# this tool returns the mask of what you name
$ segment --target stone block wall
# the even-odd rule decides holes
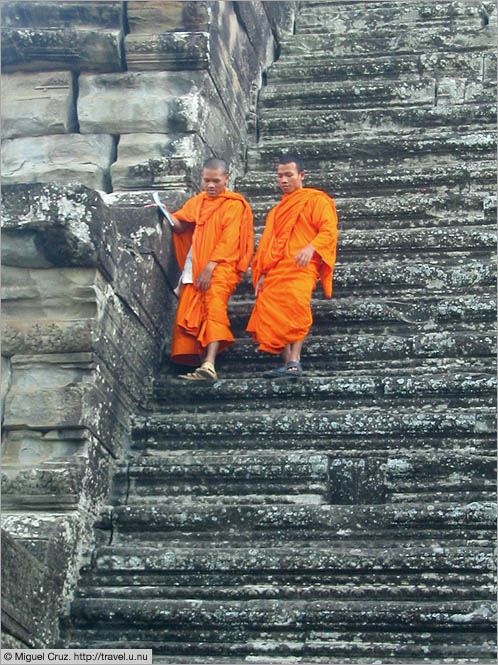
[[[144,210],[153,189],[161,192],[173,209],[197,190],[202,160],[214,154],[228,159],[234,177],[243,173],[246,148],[255,132],[255,103],[265,68],[273,61],[281,35],[292,30],[294,2],[178,2],[161,0],[140,2],[2,2],[2,254],[3,322],[2,326],[3,524],[6,533],[4,591],[9,599],[1,621],[11,643],[38,647],[57,644],[57,616],[64,613],[81,564],[92,545],[92,527],[107,496],[112,469],[126,451],[130,413],[146,407],[151,381],[167,346],[174,304],[171,286],[178,272],[171,252],[170,230],[161,226],[153,208]],[[50,618],[52,631],[42,630],[32,618],[34,605],[19,606],[18,597],[29,596],[44,574],[51,601],[42,611]],[[15,573],[15,559],[26,574]],[[12,595],[14,577],[19,593]]]

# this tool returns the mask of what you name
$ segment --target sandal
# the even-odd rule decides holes
[[[290,377],[295,376],[301,376],[303,372],[302,367],[300,362],[294,361],[289,361],[287,364],[286,368],[285,375]]]
[[[206,361],[198,368],[193,372],[186,374],[177,376],[178,378],[197,381],[202,380],[210,380],[214,381],[217,380],[217,374],[214,367],[212,363]]]
[[[268,378],[281,378],[285,376],[287,371],[287,367],[288,366],[284,365],[278,368],[266,371],[263,373],[263,377]]]

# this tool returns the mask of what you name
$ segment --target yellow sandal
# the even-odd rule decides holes
[[[178,378],[197,381],[202,380],[210,380],[214,381],[217,380],[217,374],[214,365],[211,363],[206,361],[198,368],[193,372],[183,375],[179,375]]]

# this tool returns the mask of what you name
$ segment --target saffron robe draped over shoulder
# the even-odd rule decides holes
[[[172,333],[171,358],[174,362],[189,365],[197,365],[208,344],[215,341],[220,341],[219,353],[234,342],[227,313],[228,300],[248,268],[254,251],[253,216],[248,202],[238,193],[226,190],[216,198],[210,198],[204,191],[188,200],[174,215],[179,219],[189,223],[189,228],[181,234],[173,233],[173,240],[175,253],[179,266],[183,270],[188,251],[192,247],[193,284],[182,284]],[[217,261],[208,290],[203,292],[195,288],[196,280],[209,261]]]
[[[336,256],[337,232],[337,215],[334,200],[324,192],[311,188],[300,188],[289,194],[284,194],[279,204],[270,210],[252,265],[252,277],[254,286],[264,274],[263,288],[259,292],[246,330],[259,345],[260,350],[275,354],[281,353],[285,346],[305,338],[312,323],[310,300],[312,293],[320,276],[326,297],[330,298],[332,294],[332,279]],[[316,250],[307,267],[298,267],[294,260],[295,255],[311,243]]]

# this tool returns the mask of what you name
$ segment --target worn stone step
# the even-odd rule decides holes
[[[308,2],[301,7],[297,17],[296,28],[299,33],[307,29],[313,32],[321,30],[341,35],[352,30],[373,30],[394,24],[409,28],[411,32],[418,27],[424,30],[434,28],[467,26],[479,30],[489,23],[490,16],[494,13],[495,9],[492,3],[486,2],[479,5],[462,1],[458,2],[368,2],[344,3],[321,2]]]
[[[495,604],[491,601],[335,601],[285,601],[259,600],[222,602],[218,601],[154,600],[89,599],[84,601],[76,598],[73,604],[73,620],[76,626],[102,627],[109,621],[161,628],[177,626],[193,627],[232,628],[233,634],[232,641],[236,640],[239,632],[244,635],[252,629],[263,629],[270,632],[285,626],[291,636],[296,631],[302,631],[312,625],[314,630],[325,629],[334,626],[364,628],[418,628],[455,628],[461,625],[462,616],[466,616],[466,627],[480,629],[493,627]]]
[[[314,334],[321,328],[338,333],[369,333],[382,331],[382,333],[398,333],[416,330],[427,332],[431,330],[460,331],[464,330],[485,332],[492,329],[496,320],[496,301],[493,295],[467,295],[437,298],[433,297],[422,298],[399,293],[398,298],[378,298],[367,295],[363,298],[336,295],[331,299],[322,299],[315,297],[311,301]],[[233,296],[229,304],[228,312],[233,332],[238,337],[243,337],[249,316],[254,304],[254,298],[251,292],[253,284],[246,284],[244,291]]]
[[[435,588],[443,581],[456,592],[460,589],[467,590],[480,584],[483,596],[493,591],[493,542],[470,544],[468,548],[451,540],[437,539],[429,545],[423,540],[406,540],[388,540],[386,544],[374,540],[369,546],[361,547],[334,542],[328,547],[322,543],[295,551],[292,542],[282,547],[267,547],[253,544],[236,547],[172,547],[165,545],[161,550],[146,544],[136,546],[120,545],[100,547],[96,550],[92,567],[84,571],[84,579],[92,584],[100,579],[115,586],[119,576],[129,585],[140,586],[140,573],[145,584],[154,586],[161,580],[178,587],[177,596],[181,595],[183,585],[202,587],[237,587],[262,584],[274,586],[276,593],[290,596],[302,589],[312,596],[309,588],[318,583],[340,588],[353,577],[357,579],[359,587],[378,587],[385,590],[392,585],[401,597],[410,584],[433,584]]]
[[[372,78],[393,79],[401,80],[429,76],[453,76],[466,77],[477,82],[482,80],[483,53],[473,51],[467,52],[433,52],[429,54],[410,53],[405,55],[392,54],[375,56],[365,55],[361,59],[357,57],[343,58],[334,58],[333,48],[327,53],[312,53],[293,55],[289,53],[270,67],[267,73],[267,80],[269,84],[293,82],[297,84],[311,81],[328,81],[359,80]]]
[[[332,299],[353,298],[364,298],[392,297],[393,291],[402,302],[405,298],[412,301],[418,296],[433,298],[451,294],[455,296],[493,294],[496,282],[496,267],[492,261],[465,253],[453,253],[449,259],[435,253],[432,257],[429,253],[425,255],[415,253],[405,254],[405,261],[401,264],[391,258],[383,262],[381,254],[374,260],[361,260],[358,253],[353,260],[342,256],[342,252],[339,246],[337,262],[334,271],[334,287]],[[254,291],[248,277],[239,285],[235,296],[253,300]],[[313,295],[314,299],[324,300],[322,289],[318,286]]]
[[[259,105],[262,111],[282,107],[300,109],[311,109],[366,108],[389,105],[398,107],[406,105],[433,106],[436,98],[436,80],[430,77],[411,80],[394,81],[374,80],[348,81],[308,81],[306,86],[289,83],[270,84],[260,90]],[[489,99],[482,99],[493,103],[493,99],[490,93]]]
[[[138,628],[132,631],[121,628],[108,635],[102,631],[89,629],[73,631],[72,648],[86,648],[85,636],[89,637],[98,649],[122,649],[124,644],[131,649],[144,648],[144,644],[153,650],[162,663],[194,665],[239,665],[250,661],[279,665],[283,662],[328,663],[335,665],[376,665],[380,662],[393,665],[427,663],[429,658],[434,662],[459,663],[492,662],[496,650],[495,639],[491,631],[449,631],[424,629],[424,633],[399,631],[390,632],[387,642],[385,633],[372,631],[348,631],[340,627],[327,631],[306,631],[295,637],[289,636],[285,630],[274,629],[271,634],[256,635],[250,630],[238,643],[233,641],[232,631],[213,631],[190,628],[181,635],[159,636],[157,630]],[[385,656],[386,652],[397,655]],[[179,641],[184,633],[184,640]]]
[[[381,171],[374,169],[351,168],[348,172],[337,171],[333,168],[317,170],[309,166],[306,172],[308,185],[325,191],[334,198],[351,197],[357,196],[363,199],[370,196],[399,197],[409,194],[425,192],[438,195],[442,192],[446,194],[468,194],[485,191],[492,194],[496,185],[496,161],[483,159],[475,163],[459,163],[454,165],[412,166],[401,170],[392,168]],[[251,178],[243,177],[241,190],[250,199],[261,196],[272,196],[278,201],[280,197],[275,177],[276,169],[269,171],[262,171],[252,174]]]
[[[260,547],[277,547],[285,543],[297,543],[293,553],[296,560],[308,550],[301,543],[308,542],[347,543],[346,560],[354,543],[358,539],[358,555],[363,555],[363,543],[369,539],[385,539],[402,543],[406,540],[426,542],[438,534],[440,539],[459,541],[462,537],[477,539],[483,547],[482,539],[493,539],[496,514],[496,503],[479,501],[467,504],[441,503],[432,504],[414,503],[403,503],[372,505],[283,504],[265,505],[209,505],[199,504],[185,505],[167,504],[115,506],[112,510],[113,544],[154,544],[168,539],[171,547],[178,546],[177,541],[187,543],[210,541],[215,548],[224,548],[229,542],[240,545],[253,541]]]
[[[342,255],[353,253],[356,259],[358,253],[381,252],[387,253],[390,258],[394,252],[401,250],[419,251],[424,249],[428,253],[439,252],[464,251],[486,249],[495,250],[497,237],[496,229],[490,226],[470,227],[464,227],[460,228],[457,226],[449,228],[428,228],[422,233],[417,229],[401,229],[391,230],[387,229],[373,230],[343,230],[338,240],[338,244]]]
[[[406,25],[390,25],[364,30],[351,30],[334,34],[332,30],[315,29],[309,32],[302,30],[291,37],[285,37],[281,43],[280,57],[307,56],[314,52],[317,57],[328,54],[336,58],[411,54],[473,52],[491,51],[495,42],[494,24],[483,28],[479,26],[469,26],[461,23],[457,26],[426,25],[408,29]]]
[[[335,136],[340,132],[356,133],[360,137],[364,134],[370,135],[375,132],[389,132],[393,135],[400,134],[420,128],[425,130],[433,128],[449,131],[476,125],[482,128],[496,123],[496,104],[477,104],[471,105],[420,107],[357,109],[328,110],[270,109],[264,110],[258,118],[259,143],[263,145],[266,140],[273,140],[278,137],[287,138],[291,135],[296,141],[311,137]]]
[[[280,447],[285,443],[289,450],[306,448],[321,449],[327,445],[333,450],[343,449],[348,438],[351,449],[356,446],[376,448],[376,441],[382,437],[397,439],[401,447],[418,438],[421,446],[424,440],[445,437],[489,440],[493,435],[495,423],[495,409],[484,408],[456,409],[435,409],[430,402],[424,404],[420,401],[417,406],[387,409],[365,408],[338,411],[324,410],[302,410],[290,413],[285,409],[273,409],[257,414],[243,412],[213,413],[208,418],[202,414],[190,414],[187,423],[184,416],[173,414],[134,417],[134,446],[146,448],[150,450],[198,448],[201,443],[203,449],[229,448],[233,450],[256,449],[261,447],[260,441],[266,439],[269,447],[280,440]],[[363,445],[360,436],[365,438]],[[314,443],[309,446],[310,438]]]
[[[372,196],[365,199],[336,197],[335,201],[338,215],[338,225],[340,231],[352,229],[364,229],[368,230],[412,228],[416,229],[453,227],[458,218],[458,227],[473,226],[494,222],[496,218],[496,197],[484,191],[461,195],[438,193],[431,190],[396,197]],[[250,201],[254,216],[255,227],[263,227],[268,211],[280,201],[276,190],[272,195],[264,194],[252,196]],[[244,184],[240,183],[239,192],[243,189]]]
[[[154,584],[153,574],[139,579],[137,574],[117,568],[106,575],[83,576],[81,585],[76,594],[79,598],[162,599],[236,600],[266,599],[361,599],[367,597],[372,600],[397,599],[401,600],[442,598],[447,599],[456,597],[473,600],[494,598],[495,585],[492,573],[436,572],[414,574],[394,572],[390,574],[383,571],[371,573],[356,572],[355,586],[351,584],[347,574],[318,573],[310,574],[296,572],[292,574],[273,570],[250,573],[204,572],[193,570],[190,586],[185,574],[164,570],[163,575],[163,584]],[[115,585],[110,585],[113,573]],[[159,573],[155,573],[156,581]]]
[[[302,354],[303,361],[312,370],[327,363],[333,374],[341,367],[340,363],[344,362],[368,360],[388,365],[391,360],[416,360],[424,358],[456,358],[493,357],[496,352],[496,342],[494,332],[471,334],[467,331],[445,332],[447,331],[400,335],[378,334],[336,335],[321,336],[319,330],[317,335],[312,333],[307,339]],[[249,339],[239,339],[223,357],[225,361],[239,364],[239,372],[243,376],[243,368],[246,363],[268,365],[268,357],[273,358],[271,365],[275,365],[279,357],[257,352],[257,346]]]
[[[235,460],[232,455],[192,454],[183,452],[174,457],[145,457],[131,463],[114,477],[114,492],[115,502],[139,503],[150,501],[165,502],[172,499],[178,504],[192,501],[230,503],[241,502],[246,503],[299,502],[321,503],[328,494],[328,457],[314,453],[296,453],[283,456],[276,453],[261,452],[246,454]]]
[[[393,135],[389,133],[376,134],[363,137],[344,134],[339,138],[321,137],[318,142],[314,137],[300,139],[299,153],[305,163],[312,163],[314,169],[329,167],[332,161],[336,170],[349,169],[353,164],[355,168],[380,168],[398,165],[398,169],[417,162],[431,164],[436,161],[440,164],[451,163],[457,158],[476,161],[493,157],[496,151],[496,136],[494,131],[472,128],[468,131],[455,133],[449,136],[438,130],[418,131],[414,134]],[[275,164],[288,147],[288,136],[281,139],[272,139],[259,144],[257,149],[248,150],[248,163],[250,169],[257,171],[269,164]]]
[[[266,409],[284,399],[288,402],[300,406],[311,399],[317,408],[324,404],[333,403],[336,408],[344,408],[348,405],[363,403],[370,406],[385,404],[396,400],[400,405],[418,398],[431,396],[438,403],[454,405],[458,399],[471,406],[472,400],[484,404],[488,395],[490,407],[495,398],[496,378],[493,374],[462,372],[457,370],[443,374],[435,372],[429,373],[398,373],[394,375],[379,373],[356,373],[326,376],[305,376],[299,381],[271,381],[261,377],[249,379],[237,378],[224,378],[208,385],[201,382],[193,385],[167,376],[159,377],[154,384],[154,397],[164,411],[200,412],[215,409],[250,411],[256,409]]]
[[[345,486],[344,477],[357,475],[357,483],[362,483],[363,501],[384,501],[389,499],[417,502],[422,496],[426,501],[447,502],[451,500],[460,502],[495,498],[496,464],[494,458],[480,454],[439,451],[388,456],[357,453],[345,459],[342,453],[320,454],[314,451],[289,453],[258,451],[238,455],[236,460],[228,453],[215,455],[211,452],[194,453],[179,451],[161,456],[146,456],[131,462],[114,476],[113,496],[115,505],[162,504],[179,505],[216,503],[225,504],[254,504],[285,503],[318,504],[328,502],[335,504],[351,503],[358,498],[358,489]],[[375,485],[374,493],[368,486]]]

